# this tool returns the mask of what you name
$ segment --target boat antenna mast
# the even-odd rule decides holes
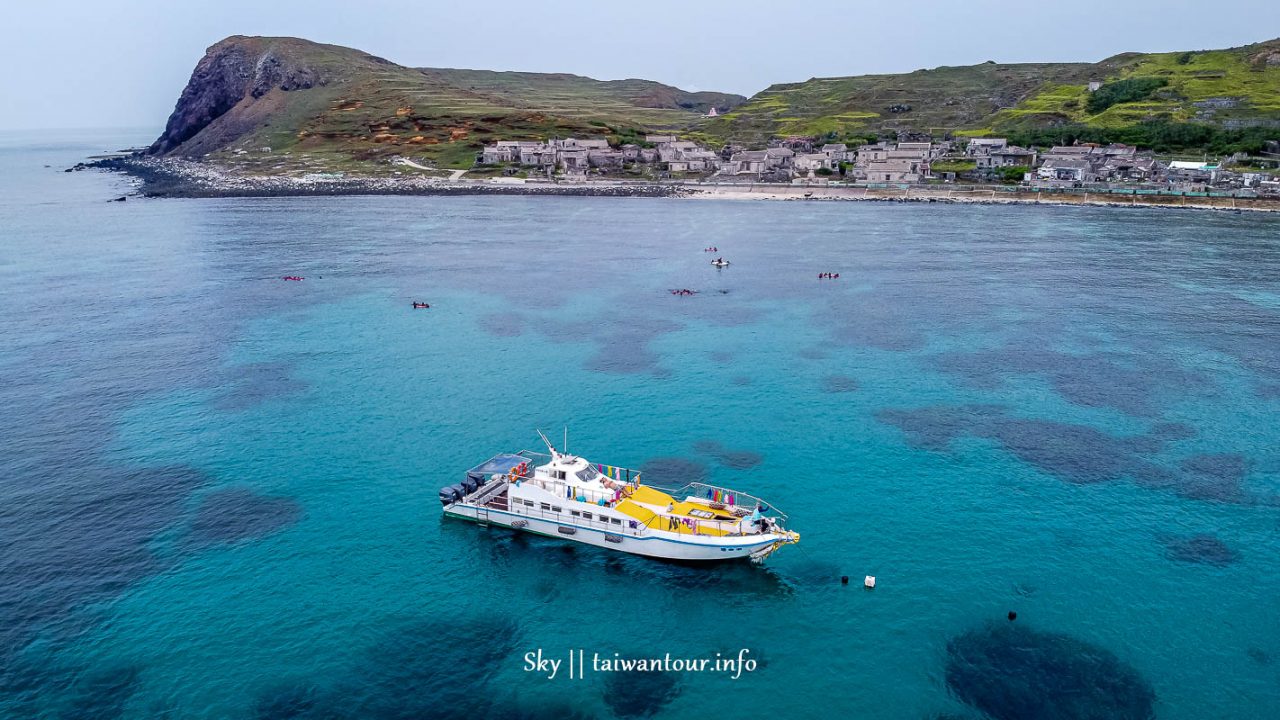
[[[559,454],[545,434],[539,429],[536,431],[546,446],[553,460],[558,458]]]

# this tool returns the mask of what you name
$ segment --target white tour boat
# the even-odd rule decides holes
[[[484,524],[501,526],[649,557],[677,560],[711,561],[747,558],[759,563],[781,546],[799,542],[799,534],[784,528],[786,516],[761,499],[736,490],[695,482],[671,493],[640,483],[641,473],[630,469],[593,463],[557,450],[540,431],[549,453],[524,451],[496,456],[468,471],[461,483],[440,489],[444,515]]]

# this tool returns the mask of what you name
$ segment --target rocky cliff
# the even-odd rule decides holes
[[[255,38],[232,36],[210,47],[195,68],[168,121],[164,132],[147,151],[154,155],[174,154],[198,156],[221,148],[252,131],[287,104],[278,94],[324,87],[342,74],[332,64],[311,62],[315,52],[305,52],[311,43],[288,38]],[[365,55],[356,59],[365,64],[389,62]]]
[[[232,36],[212,46],[199,61],[162,134],[148,150],[149,155],[198,157],[226,150],[260,153],[265,146],[276,152],[293,149],[364,161],[407,152],[466,167],[482,143],[496,139],[527,139],[570,134],[605,135],[652,130],[682,130],[698,122],[711,106],[723,112],[746,100],[738,95],[706,92],[692,93],[647,80],[600,81],[576,75],[405,67],[353,49],[290,38]]]

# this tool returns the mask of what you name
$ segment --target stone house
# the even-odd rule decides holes
[[[1021,166],[1031,167],[1035,165],[1037,154],[1033,151],[1017,146],[1006,146],[991,150],[986,154],[975,156],[976,165],[978,169],[991,169]]]
[[[1099,170],[1099,175],[1109,180],[1149,182],[1159,180],[1164,173],[1164,168],[1154,157],[1124,156],[1117,156],[1108,159]]]
[[[1037,177],[1042,180],[1074,182],[1092,182],[1098,180],[1091,163],[1085,157],[1049,157],[1037,171]]]
[[[782,147],[773,147],[765,150],[766,160],[766,172],[781,170],[788,170],[792,168],[795,155],[794,151],[788,148]]]
[[[574,148],[560,148],[556,154],[556,165],[562,170],[567,173],[576,173],[585,172],[589,166],[588,148]]]
[[[973,157],[982,157],[1004,149],[1008,146],[1008,141],[1004,138],[975,138],[970,140],[966,148],[966,155]]]
[[[603,139],[588,139],[566,138],[553,140],[549,143],[552,147],[558,150],[586,150],[599,149],[601,150],[609,148],[607,141]]]
[[[606,149],[589,149],[587,152],[588,163],[590,167],[609,169],[617,169],[622,167],[624,159],[623,151],[618,150]]]
[[[518,160],[521,165],[539,167],[553,167],[556,163],[556,151],[549,146],[539,143],[535,143],[527,146],[520,145],[519,150]]]
[[[494,164],[514,162],[518,154],[518,148],[511,144],[498,143],[496,146],[487,146],[483,148],[480,161],[484,164]]]
[[[828,157],[833,168],[841,162],[846,162],[853,159],[853,154],[846,144],[840,143],[836,144],[824,144],[819,151]]]
[[[870,162],[865,170],[867,181],[872,182],[907,183],[919,182],[926,176],[928,165],[927,161],[918,157],[895,157]]]
[[[688,171],[693,172],[707,172],[719,169],[720,165],[720,158],[713,152],[700,149],[683,153],[683,160],[687,163]]]
[[[886,142],[878,142],[878,143],[862,145],[857,149],[855,163],[858,167],[867,167],[870,163],[887,159],[887,154],[892,147]]]
[[[824,153],[807,153],[796,155],[793,159],[793,167],[798,172],[806,172],[811,173],[820,169],[832,169],[832,160],[830,156]]]
[[[734,153],[729,160],[728,170],[730,174],[738,175],[745,174],[760,174],[766,171],[767,159],[767,152],[762,150],[751,150]]]
[[[924,142],[898,142],[896,150],[901,153],[910,153],[915,154],[927,160],[934,159],[943,155],[946,151],[946,145],[942,143]],[[899,157],[906,157],[906,155],[902,155]]]

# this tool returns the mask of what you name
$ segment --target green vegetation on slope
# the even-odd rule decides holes
[[[756,95],[734,111],[706,123],[702,132],[727,141],[759,143],[772,136],[834,134],[841,136],[873,134],[885,130],[908,130],[946,132],[954,129],[981,125],[1002,108],[1015,106],[1048,84],[1087,83],[1096,66],[1083,63],[1040,64],[1005,64],[987,63],[974,66],[944,67],[905,74],[812,79],[801,83],[775,85]]]
[[[1269,135],[1274,138],[1280,125],[1280,39],[1234,49],[1121,56],[1104,62],[1119,64],[1118,72],[1094,79],[1108,81],[1092,95],[1082,86],[1049,86],[1017,107],[999,112],[986,125],[983,131],[1025,137],[1045,133],[1072,134],[1080,138],[1131,137],[1152,147],[1187,148],[1225,147],[1242,142],[1251,143],[1250,137],[1269,133],[1246,128],[1271,128]]]
[[[1105,84],[1090,94],[1086,103],[1087,112],[1097,114],[1117,104],[1124,103],[1130,103],[1149,98],[1154,91],[1169,84],[1166,78],[1140,77],[1133,77]]]
[[[838,137],[909,131],[976,136],[1001,134],[1024,139],[1049,135],[1084,137],[1125,137],[1151,141],[1165,147],[1222,147],[1254,144],[1254,136],[1267,133],[1241,130],[1248,127],[1269,127],[1274,138],[1280,125],[1280,39],[1235,49],[1157,54],[1125,53],[1097,63],[1033,64],[987,64],[920,70],[906,74],[812,79],[806,82],[771,86],[725,116],[707,122],[701,129],[704,136],[721,142],[762,143],[772,136],[811,135]],[[1087,90],[1091,80],[1104,83],[1094,94]]]

